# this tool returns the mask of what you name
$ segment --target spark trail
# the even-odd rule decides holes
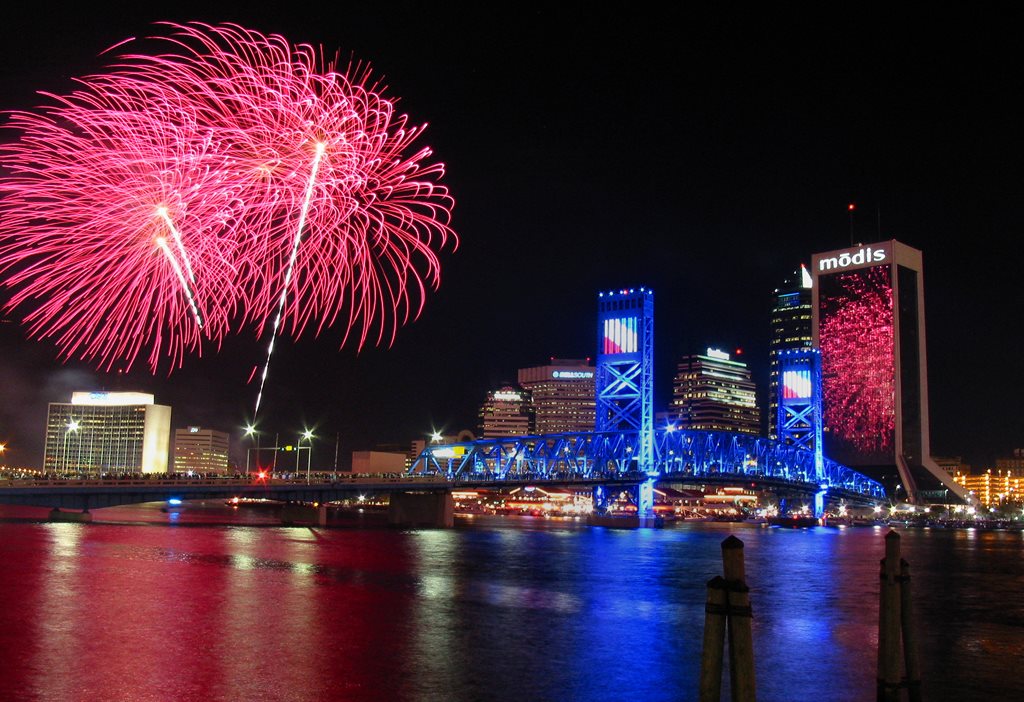
[[[266,359],[262,373],[254,410],[253,423],[257,418],[267,377],[276,339],[282,319],[287,298],[288,289],[292,279],[295,263],[306,224],[306,220],[319,167],[325,151],[325,144],[317,143],[316,150],[301,209],[287,269],[278,302],[276,314],[272,325],[271,338],[268,345]]]

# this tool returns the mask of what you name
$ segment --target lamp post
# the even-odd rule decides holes
[[[65,474],[70,473],[68,467],[68,439],[72,432],[77,432],[80,425],[78,421],[70,417],[64,437],[63,448],[63,466]]]
[[[252,443],[253,439],[251,437],[255,436],[255,442],[257,454],[257,463],[258,465],[259,447],[259,434],[254,425],[249,424],[244,427],[245,437],[250,438],[250,446],[247,450],[246,461],[246,475],[250,474],[250,459],[253,448]]]
[[[311,441],[313,437],[313,431],[307,428],[303,432],[299,438],[296,455],[296,470],[298,472],[302,447],[302,441],[304,440],[310,443],[306,448],[307,452],[307,485],[311,483]]]

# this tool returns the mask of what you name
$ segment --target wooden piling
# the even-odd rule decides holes
[[[723,650],[725,642],[727,597],[726,592],[726,581],[719,575],[707,582],[706,608],[700,676],[699,697],[700,702],[721,702],[721,684],[723,664]]]
[[[916,633],[914,629],[911,600],[910,575],[910,567],[906,560],[900,560],[900,611],[906,681],[909,702],[921,702],[921,677],[918,662],[916,646]]]
[[[733,702],[755,702],[756,694],[752,632],[752,611],[750,603],[749,589],[745,583],[744,543],[734,536],[729,536],[722,545],[725,578],[727,585],[728,631],[729,645],[731,693]]]
[[[880,564],[880,589],[877,684],[877,702],[899,702],[900,676],[901,620],[900,572],[900,536],[891,529],[885,538],[885,557]]]

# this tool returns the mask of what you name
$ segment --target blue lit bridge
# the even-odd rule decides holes
[[[760,437],[726,432],[660,429],[654,432],[654,477],[657,481],[725,485],[743,485],[810,497],[824,492],[828,501],[856,504],[874,504],[886,499],[883,485],[849,468],[824,457],[819,471],[813,451]],[[600,482],[603,476],[646,476],[638,466],[641,432],[626,430],[501,438],[426,447],[411,466],[409,476],[439,476],[454,483],[463,481],[495,486],[526,481],[554,484],[588,481]]]

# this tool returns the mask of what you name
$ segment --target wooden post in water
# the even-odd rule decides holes
[[[721,702],[721,685],[726,626],[726,582],[720,575],[707,582],[706,610],[701,665],[699,695],[700,702]]]
[[[899,702],[900,676],[901,620],[900,569],[900,536],[891,529],[885,538],[885,558],[881,560],[878,647],[877,690],[877,702]]]
[[[731,692],[733,702],[754,702],[756,697],[752,631],[752,613],[748,588],[745,581],[744,547],[743,542],[734,536],[730,536],[722,543],[725,579],[728,585],[727,594]]]
[[[731,698],[733,702],[756,702],[751,619],[752,615],[748,588],[745,582],[745,570],[742,541],[731,535],[722,544],[725,577],[716,577],[708,582],[700,683],[700,702],[720,702],[723,655],[726,629],[728,634]]]
[[[916,644],[916,636],[912,619],[912,613],[910,579],[910,570],[908,562],[901,559],[900,588],[900,602],[901,626],[904,650],[904,659],[909,702],[921,702],[921,677],[918,662]]]

